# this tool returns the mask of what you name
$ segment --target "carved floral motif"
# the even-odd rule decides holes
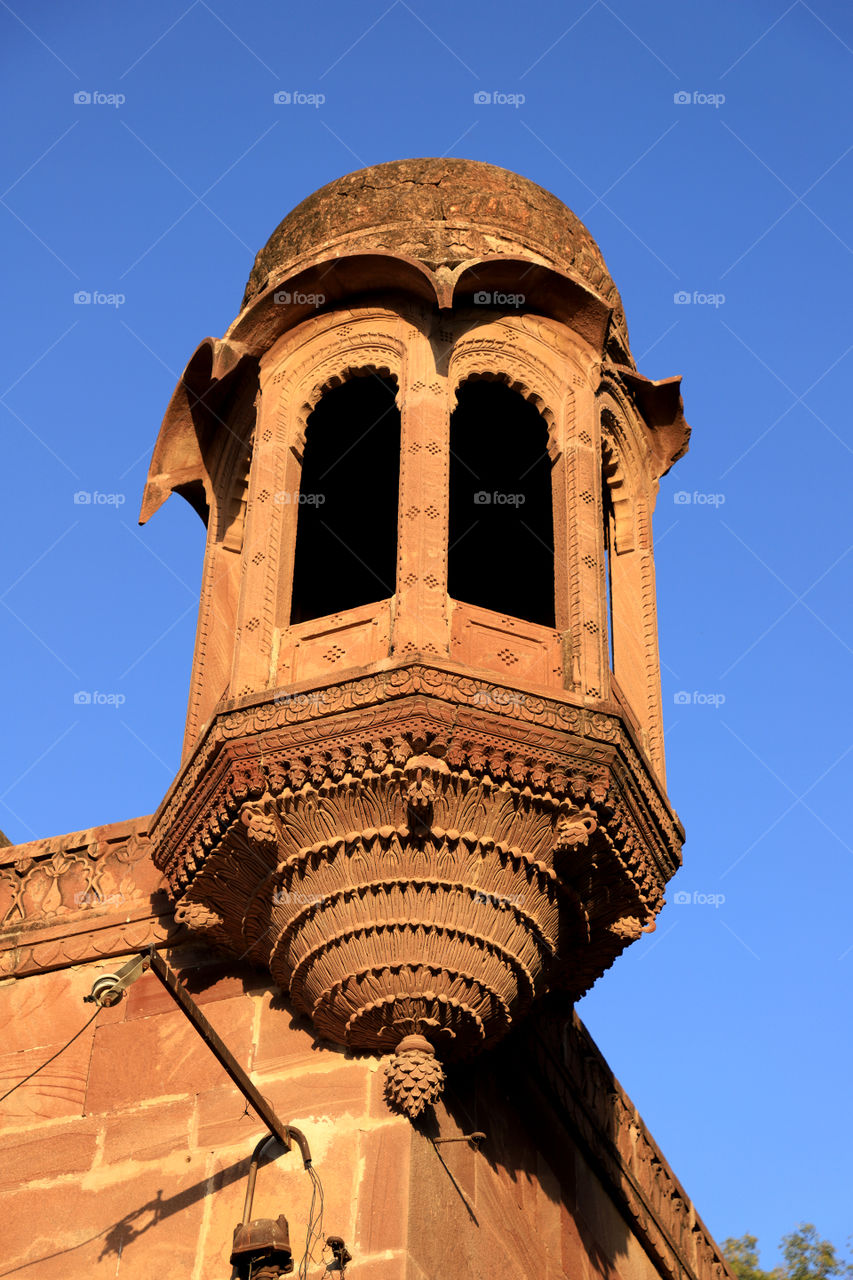
[[[598,822],[596,812],[588,806],[581,809],[572,808],[569,812],[562,814],[558,820],[556,827],[555,850],[564,850],[587,844],[590,836],[597,828]]]
[[[114,909],[121,904],[129,909],[146,898],[131,868],[151,853],[147,836],[131,831],[124,839],[108,841],[91,837],[92,833],[34,842],[20,848],[29,851],[24,856],[12,857],[0,867],[0,930],[17,930],[42,926],[53,921],[87,912]]]
[[[180,938],[181,928],[175,926],[162,878],[151,862],[146,819],[140,819],[0,850],[0,974],[18,976],[113,955]]]

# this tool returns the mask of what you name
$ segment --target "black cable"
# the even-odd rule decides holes
[[[17,1089],[26,1083],[46,1067],[69,1048],[79,1036],[83,1034],[102,1010],[99,1006],[92,1016],[68,1042],[49,1058],[0,1097],[0,1103],[8,1097]]]

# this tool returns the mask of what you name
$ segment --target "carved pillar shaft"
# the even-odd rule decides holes
[[[600,455],[592,395],[585,389],[578,393],[576,415],[567,427],[565,446],[565,495],[563,500],[568,514],[568,534],[566,551],[571,589],[569,594],[572,655],[571,687],[587,698],[604,699],[608,694],[608,667],[606,601],[602,591],[604,546],[601,494],[601,474]]]
[[[617,549],[611,556],[611,577],[613,602],[614,672],[622,694],[641,724],[645,748],[664,781],[662,714],[657,645],[657,628],[654,567],[651,543],[651,524],[646,497],[641,496],[636,503],[636,538],[634,546],[624,550]]]
[[[269,688],[274,682],[274,673],[271,669],[275,630],[279,620],[277,607],[279,563],[278,549],[282,540],[282,524],[286,514],[294,520],[297,506],[281,501],[285,490],[289,455],[283,444],[274,411],[274,400],[266,394],[262,383],[258,409],[258,423],[250,473],[248,511],[243,549],[240,594],[236,622],[234,658],[231,681],[231,697],[240,697]]]
[[[397,595],[392,651],[395,656],[407,656],[418,652],[445,656],[450,648],[447,591],[448,478],[449,419],[446,380],[438,373],[432,345],[425,333],[411,327],[407,343],[404,384],[401,390],[402,430],[400,476]]]

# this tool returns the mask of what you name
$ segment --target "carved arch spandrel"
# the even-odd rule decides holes
[[[273,400],[280,443],[301,457],[307,420],[323,394],[352,377],[368,372],[397,379],[399,400],[404,396],[404,373],[409,345],[421,336],[415,325],[389,308],[364,307],[320,317],[288,335],[271,349],[264,361],[265,394]]]
[[[463,382],[480,378],[502,381],[535,407],[548,425],[548,453],[554,463],[562,452],[567,417],[572,413],[567,407],[573,399],[573,386],[581,385],[583,378],[580,368],[570,363],[565,351],[558,351],[552,328],[543,322],[534,330],[524,323],[533,317],[512,317],[497,319],[484,319],[483,324],[467,328],[455,338],[447,363],[448,383],[452,410],[458,388]]]
[[[629,477],[631,492],[653,498],[654,494],[649,478],[653,473],[654,460],[648,445],[644,428],[636,419],[636,411],[623,387],[613,379],[604,377],[595,393],[602,438],[606,437],[623,471]]]
[[[620,443],[621,432],[618,421],[611,410],[605,407],[601,412],[602,475],[609,493],[613,516],[613,541],[615,554],[623,554],[634,550],[636,538],[635,521],[637,504],[632,481],[628,474],[625,462],[625,452]]]

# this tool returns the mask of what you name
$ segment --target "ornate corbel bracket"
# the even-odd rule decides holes
[[[587,805],[582,808],[573,807],[562,814],[557,821],[554,845],[554,852],[569,850],[588,845],[589,837],[598,829],[598,816],[591,806]]]

